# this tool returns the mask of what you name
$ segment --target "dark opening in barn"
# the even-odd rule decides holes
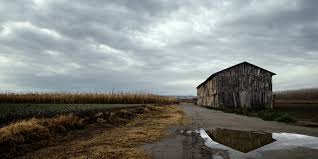
[[[197,87],[197,105],[216,107],[239,108],[251,108],[255,109],[262,108],[273,108],[272,76],[276,74],[257,66],[247,62],[243,62],[213,74],[206,80]]]

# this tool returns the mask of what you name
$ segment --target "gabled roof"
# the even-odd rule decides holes
[[[198,88],[205,83],[215,76],[224,71],[228,70],[232,68],[243,64],[247,64],[258,68],[265,71],[269,72],[272,76],[275,75],[276,75],[276,74],[272,72],[260,67],[245,61],[245,62],[240,63],[230,67],[217,72],[213,74],[209,77],[202,83],[195,88]]]

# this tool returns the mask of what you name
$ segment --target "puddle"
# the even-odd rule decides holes
[[[272,133],[263,132],[259,131],[251,131],[233,130],[217,128],[218,129],[210,130],[212,131],[207,131],[207,133],[211,138],[212,140],[224,145],[225,145],[234,149],[245,153],[261,147],[275,141],[272,137]]]
[[[290,158],[311,158],[318,155],[318,137],[309,136],[305,135],[289,133],[271,133],[252,131],[231,130],[227,129],[215,129],[210,131],[206,131],[203,129],[198,130],[202,139],[203,138],[206,146],[214,150],[219,150],[228,152],[229,158],[238,158],[236,159],[245,158],[276,158],[280,156],[284,156]],[[222,158],[222,156],[217,156],[213,155],[213,157],[218,158]]]
[[[287,133],[274,133],[258,132],[254,131],[250,132],[219,129],[214,129],[214,136],[212,131],[206,131],[203,129],[190,129],[187,127],[183,129],[175,129],[171,131],[176,134],[157,143],[149,144],[143,147],[150,152],[153,158],[163,159],[166,158],[194,159],[192,158],[209,159],[265,159],[281,158],[296,159],[318,159],[318,138],[304,135]]]

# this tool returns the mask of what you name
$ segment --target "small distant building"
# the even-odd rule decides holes
[[[243,62],[228,68],[220,71],[213,74],[207,79],[197,87],[197,104],[203,106],[217,107],[236,108],[250,108],[254,109],[267,108],[273,108],[272,78],[272,76],[276,74],[257,66],[247,62]]]

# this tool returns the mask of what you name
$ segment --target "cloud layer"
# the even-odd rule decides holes
[[[249,0],[234,1],[220,0],[213,1],[203,0],[192,1],[184,0],[142,0],[138,1],[120,0],[113,1],[59,0],[12,0],[0,2],[0,90],[5,91],[138,91],[166,94],[192,95],[196,93],[195,87],[203,81],[211,74],[217,71],[243,61],[247,61],[255,64],[277,73],[273,81],[275,90],[311,87],[318,87],[318,24],[318,1],[312,0],[303,1],[273,0],[261,1]]]

